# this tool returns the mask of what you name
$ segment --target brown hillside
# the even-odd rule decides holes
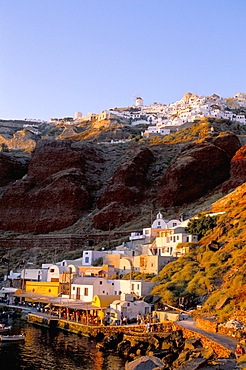
[[[106,230],[122,226],[127,223],[142,225],[150,211],[164,208],[164,212],[173,212],[173,206],[182,208],[206,196],[219,185],[220,187],[230,176],[230,159],[241,146],[238,137],[233,133],[209,132],[211,122],[203,121],[200,125],[196,124],[189,129],[187,128],[168,137],[128,142],[124,144],[101,144],[88,142],[76,136],[76,140],[39,140],[32,154],[28,169],[24,171],[25,178],[21,172],[15,179],[20,179],[13,184],[9,181],[3,185],[0,201],[0,229],[22,232],[45,233],[71,227],[76,223],[76,232],[80,233],[85,227]],[[54,131],[48,129],[47,135],[55,134],[59,128],[55,126]],[[82,133],[88,129],[75,128]],[[179,212],[178,208],[174,212]]]

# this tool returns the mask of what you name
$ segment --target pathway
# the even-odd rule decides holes
[[[180,326],[192,331],[197,332],[203,335],[228,349],[232,352],[235,352],[236,346],[239,342],[235,339],[226,335],[206,331],[196,327],[195,325],[195,321],[187,320],[185,321],[177,321],[176,323]]]

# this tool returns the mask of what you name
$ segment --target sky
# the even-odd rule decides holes
[[[84,117],[88,112],[97,113],[107,109],[134,105],[136,96],[141,96],[146,106],[154,102],[168,104],[181,99],[185,93],[190,92],[199,95],[211,95],[215,93],[224,97],[230,97],[239,92],[246,92],[246,0],[240,0],[4,0],[0,0],[0,119],[19,119],[30,118],[46,120],[50,118],[73,117],[76,111],[82,112]]]

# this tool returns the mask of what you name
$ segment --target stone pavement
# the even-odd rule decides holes
[[[201,334],[230,350],[231,352],[235,352],[236,346],[238,344],[237,340],[233,338],[223,334],[214,333],[206,331],[196,327],[195,325],[195,321],[187,320],[185,321],[177,321],[176,323],[181,326],[187,329]]]

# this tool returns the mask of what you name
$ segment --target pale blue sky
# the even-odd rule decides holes
[[[75,111],[81,111],[85,116],[88,112],[99,113],[104,109],[133,105],[135,96],[142,96],[146,105],[156,102],[169,104],[180,99],[187,92],[205,95],[216,93],[224,97],[229,97],[239,92],[246,92],[246,0],[5,0],[0,0],[0,118],[33,118],[48,119],[52,117],[73,116]]]

